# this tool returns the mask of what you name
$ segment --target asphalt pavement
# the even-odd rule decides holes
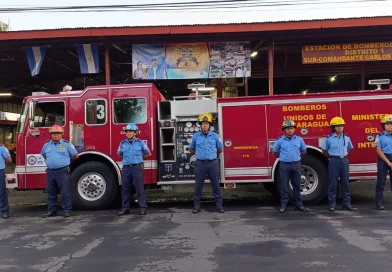
[[[149,215],[143,217],[137,214],[137,208],[133,209],[131,216],[117,217],[118,209],[99,211],[74,211],[73,217],[67,219],[60,217],[43,219],[40,215],[46,212],[46,196],[41,192],[10,192],[11,218],[7,220],[0,220],[0,270],[9,271],[182,271],[270,271],[391,271],[392,265],[390,254],[392,247],[392,196],[389,184],[386,192],[385,211],[377,211],[373,202],[374,181],[361,181],[351,185],[353,205],[358,208],[359,212],[348,212],[339,210],[334,213],[328,212],[326,203],[311,207],[311,213],[296,212],[291,205],[285,214],[278,214],[278,203],[264,191],[257,189],[235,193],[225,192],[225,214],[216,213],[214,204],[207,199],[203,204],[201,214],[191,215],[192,202],[189,195],[164,197],[161,192],[150,193],[148,197],[150,201]]]

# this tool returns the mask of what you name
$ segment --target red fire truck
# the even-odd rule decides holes
[[[40,154],[43,144],[49,139],[48,128],[56,123],[65,128],[64,138],[72,142],[79,152],[79,157],[71,166],[71,181],[73,204],[80,208],[102,209],[109,206],[120,193],[122,161],[117,155],[118,145],[125,136],[123,129],[126,123],[135,122],[140,128],[139,138],[146,142],[152,152],[152,158],[145,161],[145,187],[161,186],[163,190],[181,190],[192,187],[194,180],[193,165],[195,158],[188,150],[192,135],[200,129],[196,119],[201,112],[212,112],[214,119],[213,129],[218,132],[224,144],[224,151],[220,158],[220,180],[223,188],[234,188],[261,182],[270,192],[276,192],[279,161],[274,158],[271,151],[275,141],[282,133],[281,126],[284,119],[293,119],[298,125],[296,133],[303,137],[308,147],[307,154],[302,160],[303,169],[301,187],[303,200],[310,204],[316,204],[327,195],[327,159],[322,153],[320,148],[326,136],[330,134],[329,121],[335,116],[342,116],[346,122],[345,131],[350,135],[355,148],[350,153],[350,176],[352,180],[376,177],[376,154],[373,141],[381,129],[380,120],[385,114],[392,114],[390,103],[392,96],[392,90],[344,92],[227,98],[215,99],[198,95],[192,99],[188,97],[177,97],[167,102],[153,84],[136,84],[131,85],[97,86],[89,87],[84,90],[53,95],[39,94],[25,98],[17,131],[17,160],[16,172],[7,176],[8,187],[20,189],[45,189],[45,162]]]

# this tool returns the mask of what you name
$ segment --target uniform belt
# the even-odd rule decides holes
[[[216,160],[216,158],[214,159],[208,160],[204,160],[198,159],[196,160],[203,162],[211,162]]]
[[[135,164],[133,164],[123,165],[126,166],[137,166],[143,164],[143,162]]]
[[[297,161],[287,162],[280,161],[283,163],[299,163],[300,161],[301,160]]]
[[[47,169],[55,171],[64,169],[70,167],[68,166],[63,166],[65,167],[57,168],[49,168]]]
[[[341,158],[339,159],[347,158],[347,156],[329,156],[332,158]]]

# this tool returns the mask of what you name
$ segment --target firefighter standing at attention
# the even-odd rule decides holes
[[[0,146],[0,199],[0,208],[1,216],[4,220],[5,219],[9,218],[9,211],[8,194],[6,186],[6,180],[5,171],[6,163],[11,163],[12,161],[11,156],[8,150],[5,146]]]
[[[128,123],[124,129],[127,138],[120,143],[117,154],[121,157],[123,166],[122,171],[122,209],[118,216],[122,216],[130,213],[131,191],[131,186],[133,182],[137,195],[138,203],[140,210],[140,215],[147,215],[147,204],[144,186],[144,159],[152,155],[146,144],[137,137],[138,129],[137,125],[133,123]]]
[[[379,210],[384,210],[383,201],[383,195],[386,182],[386,177],[392,166],[392,115],[387,115],[382,119],[381,124],[383,128],[383,132],[379,133],[376,137],[375,143],[376,149],[378,155],[377,166],[377,180],[375,193],[376,201],[376,208]]]
[[[74,145],[63,139],[64,130],[60,125],[56,124],[49,128],[49,134],[52,136],[52,140],[47,141],[43,146],[41,154],[45,160],[47,168],[46,171],[46,191],[48,199],[48,213],[42,217],[50,217],[57,216],[57,211],[56,207],[57,201],[57,192],[60,191],[61,195],[61,203],[64,213],[64,217],[70,217],[70,213],[72,209],[72,204],[71,200],[70,189],[69,166],[72,161],[78,158],[78,154],[74,146]]]
[[[289,180],[292,184],[295,202],[295,211],[309,212],[309,209],[303,206],[300,194],[301,192],[301,155],[305,155],[307,147],[301,137],[294,134],[295,133],[296,125],[294,121],[290,120],[285,120],[282,125],[281,129],[285,134],[277,139],[274,145],[273,150],[275,157],[279,159],[279,176],[281,204],[280,213],[285,213],[289,199]]]
[[[217,158],[223,149],[223,145],[217,133],[210,131],[212,124],[212,115],[208,112],[203,114],[199,115],[199,123],[201,127],[201,131],[195,133],[192,138],[192,141],[189,146],[189,151],[196,154],[196,160],[194,164],[195,172],[194,204],[194,208],[192,213],[196,214],[200,212],[201,199],[202,195],[202,191],[206,176],[208,176],[212,186],[214,199],[219,213],[225,213],[221,202],[223,202],[219,182],[219,162]]]
[[[344,129],[345,121],[340,117],[333,117],[330,122],[331,134],[326,138],[322,146],[323,154],[330,158],[328,169],[329,176],[328,181],[328,195],[329,211],[334,213],[336,202],[337,186],[340,178],[343,201],[343,210],[352,211],[357,211],[357,208],[352,207],[351,203],[349,185],[349,160],[347,159],[348,151],[352,149],[353,147],[350,137],[344,133]]]

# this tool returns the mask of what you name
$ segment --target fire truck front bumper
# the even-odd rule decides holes
[[[17,174],[15,173],[11,173],[13,174],[6,174],[6,186],[8,189],[17,188],[18,184],[17,179]]]

